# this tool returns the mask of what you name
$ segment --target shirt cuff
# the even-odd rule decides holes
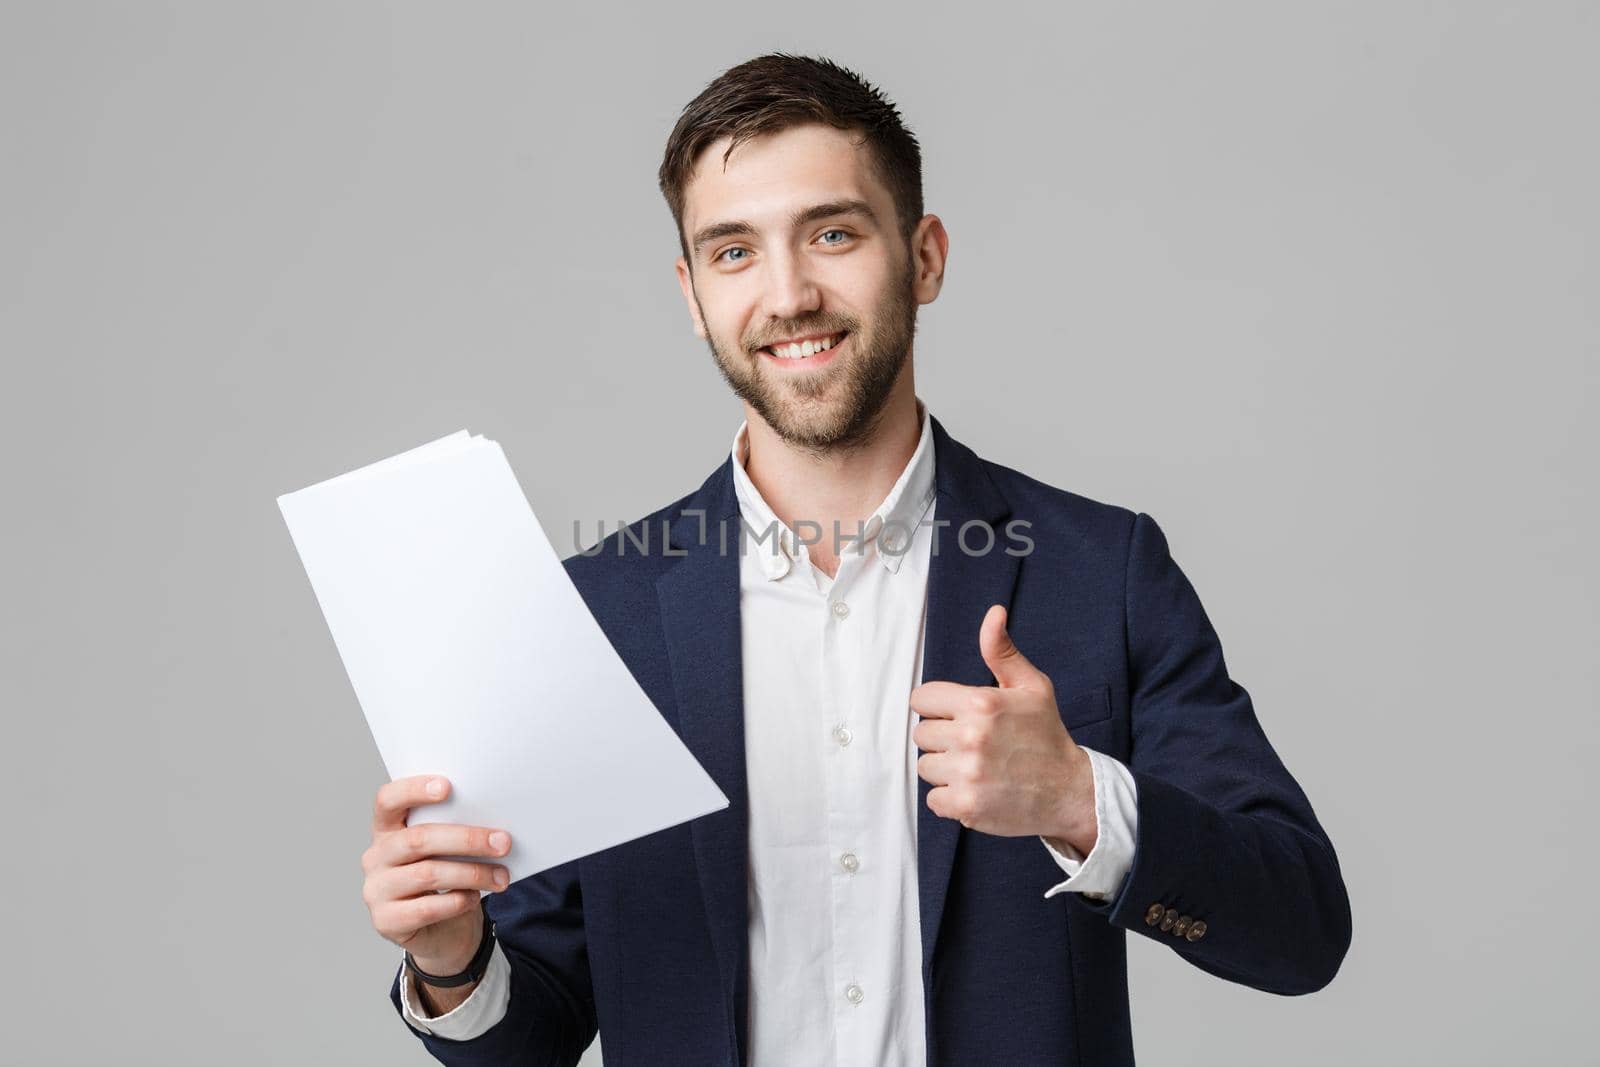
[[[1053,843],[1040,835],[1040,841],[1069,878],[1044,892],[1047,899],[1065,891],[1078,892],[1091,899],[1102,900],[1118,890],[1131,867],[1137,833],[1137,792],[1131,771],[1118,760],[1092,749],[1084,748],[1090,759],[1093,781],[1097,827],[1096,841],[1087,858],[1064,842]]]
[[[414,985],[415,977],[401,960],[400,991],[405,1019],[412,1028],[422,1033],[451,1040],[468,1040],[482,1035],[503,1019],[507,1012],[510,998],[510,971],[509,964],[497,939],[484,976],[465,1000],[450,1011],[433,1018],[423,1017]]]

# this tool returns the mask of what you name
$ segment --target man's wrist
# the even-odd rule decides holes
[[[453,1010],[468,999],[479,983],[475,981],[465,985],[445,988],[434,988],[412,974],[412,988],[419,1006],[426,1018],[432,1019],[444,1015]]]
[[[1059,851],[1074,851],[1086,856],[1093,850],[1098,834],[1092,759],[1086,750],[1073,743],[1069,749],[1067,785],[1061,796],[1054,825],[1041,834]]]
[[[438,989],[458,988],[474,984],[482,978],[494,947],[495,933],[493,922],[487,913],[487,897],[480,899],[478,937],[472,952],[464,961],[439,963],[416,957],[407,949],[404,962],[419,984]]]

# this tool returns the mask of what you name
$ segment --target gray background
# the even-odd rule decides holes
[[[953,433],[989,457],[1081,493],[1155,514],[1222,636],[1230,667],[1336,843],[1354,903],[1355,942],[1335,984],[1310,998],[1279,998],[1209,977],[1145,938],[1129,937],[1136,1046],[1143,1064],[1600,1063],[1593,1036],[1596,710],[1596,457],[1597,21],[1593,5],[1371,4],[934,9],[734,4],[536,11],[534,5],[5,4],[0,15],[0,428],[4,471],[5,1031],[0,1059],[16,1064],[431,1063],[385,998],[399,952],[373,933],[359,891],[372,792],[386,777],[273,498],[463,426],[500,441],[563,554],[574,518],[635,518],[689,490],[721,460],[740,415],[691,327],[670,269],[677,245],[653,176],[676,111],[726,66],[772,48],[831,55],[887,89],[925,145],[927,202],[952,234],[946,290],[921,316],[918,390]]]

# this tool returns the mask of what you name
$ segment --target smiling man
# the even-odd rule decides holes
[[[1247,692],[1228,676],[1219,639],[1156,523],[1145,513],[1088,499],[985,460],[951,436],[914,389],[916,308],[938,297],[950,243],[941,221],[923,210],[919,146],[882,93],[830,61],[774,53],[731,68],[689,104],[670,136],[659,179],[681,237],[676,271],[691,320],[745,410],[728,454],[698,489],[567,561],[570,576],[640,683],[731,800],[728,808],[505,886],[495,878],[507,846],[485,827],[404,826],[408,809],[440,799],[426,776],[386,783],[377,799],[364,895],[378,931],[408,951],[390,992],[395,1006],[437,1060],[461,1066],[575,1062],[599,1031],[607,1064],[1133,1063],[1125,935],[1151,937],[1208,974],[1275,994],[1309,994],[1334,978],[1351,940],[1350,908],[1332,843],[1263,732]]]

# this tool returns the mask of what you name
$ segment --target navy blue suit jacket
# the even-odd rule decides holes
[[[1258,723],[1249,694],[1229,677],[1218,637],[1153,518],[1064,491],[978,457],[933,419],[940,548],[930,561],[923,677],[974,685],[995,684],[977,648],[979,623],[990,604],[1005,603],[1014,642],[1052,680],[1063,719],[1074,740],[1127,763],[1137,786],[1138,828],[1133,865],[1119,892],[1098,903],[1073,892],[1042,898],[1062,874],[1035,837],[1009,838],[977,833],[927,810],[927,782],[919,781],[918,850],[923,983],[929,1063],[1133,1064],[1126,970],[1126,933],[1156,940],[1192,965],[1227,980],[1284,996],[1314,992],[1334,978],[1351,940],[1350,906],[1333,845]],[[744,760],[736,501],[729,459],[699,489],[632,525],[633,541],[613,533],[596,553],[566,560],[570,576],[640,685],[731,801],[728,808],[526,878],[486,900],[512,973],[510,1011],[492,1030],[465,1042],[417,1034],[439,1062],[467,1067],[574,1063],[601,1030],[606,1064],[741,1064],[746,1050],[747,961],[746,922],[747,785]],[[1196,942],[1145,921],[1154,904],[1207,923]],[[993,525],[996,548],[981,556],[958,550],[954,532],[973,520]],[[1004,524],[1025,519],[1033,551],[1023,556]],[[724,553],[717,532],[723,519],[732,533]],[[981,548],[985,538],[972,529],[964,544]],[[398,980],[389,993],[399,1011]]]

